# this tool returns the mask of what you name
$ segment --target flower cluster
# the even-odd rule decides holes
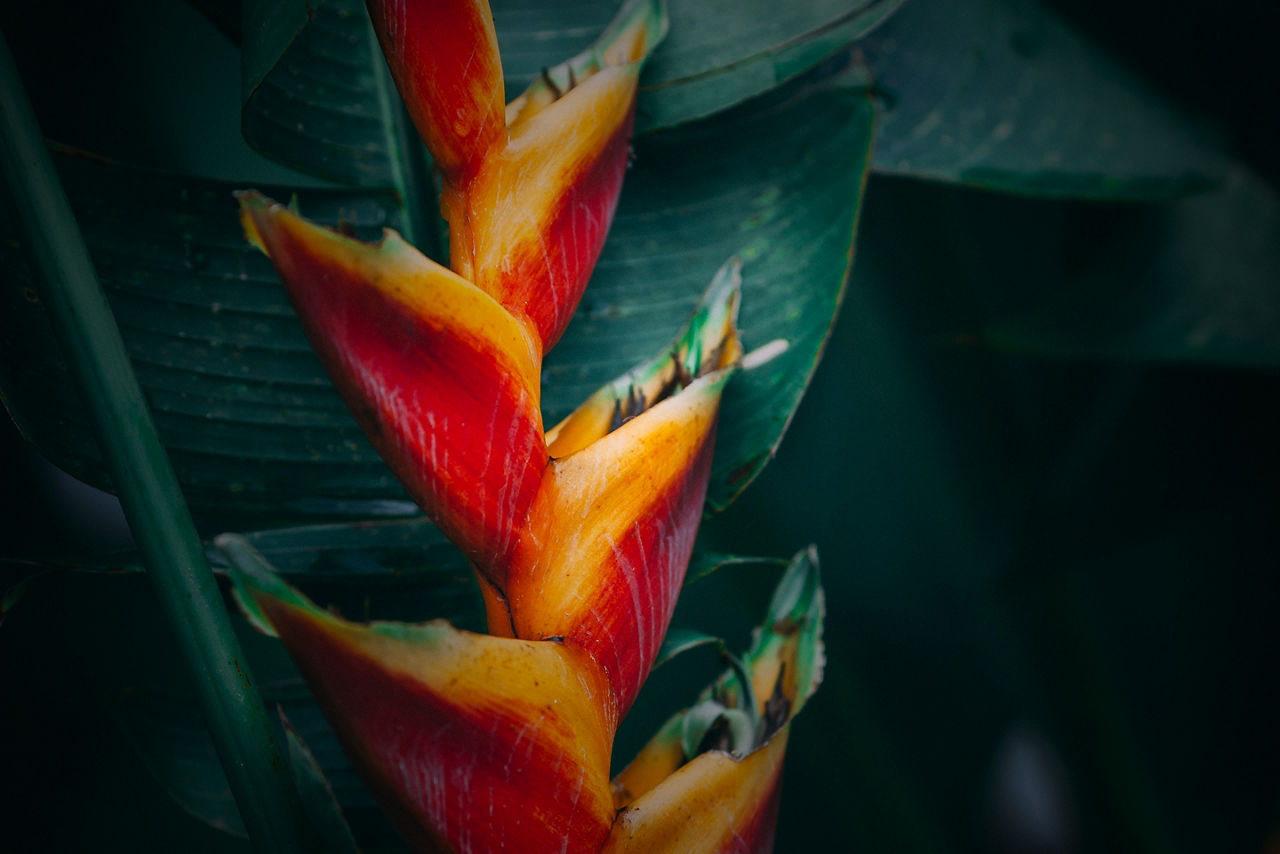
[[[319,609],[267,572],[241,540],[225,539],[245,606],[286,643],[352,758],[406,836],[417,848],[465,851],[730,850],[753,835],[767,849],[787,721],[816,684],[821,600],[815,569],[790,573],[806,578],[745,660],[692,711],[675,719],[615,782],[608,777],[614,731],[658,657],[690,556],[706,490],[720,395],[742,356],[736,329],[739,277],[736,261],[720,269],[685,331],[657,356],[599,390],[563,422],[544,431],[540,409],[540,362],[562,333],[586,285],[613,215],[624,175],[640,65],[666,31],[661,2],[631,0],[592,48],[544,75],[504,110],[502,74],[491,14],[485,0],[369,0],[370,11],[394,78],[442,176],[442,211],[450,225],[450,268],[424,257],[391,230],[373,246],[320,227],[254,192],[239,194],[246,235],[273,261],[322,362],[374,445],[414,498],[471,561],[484,596],[490,635],[476,635],[437,623],[352,625]],[[679,820],[695,796],[733,802],[690,823]]]

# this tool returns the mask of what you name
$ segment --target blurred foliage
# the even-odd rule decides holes
[[[913,0],[856,46],[851,68],[872,91],[879,118],[853,273],[822,364],[775,459],[734,505],[705,524],[697,566],[672,625],[709,632],[738,648],[779,573],[775,563],[723,561],[730,554],[785,556],[811,540],[820,547],[829,602],[827,678],[791,737],[777,850],[1068,852],[1259,851],[1280,826],[1280,697],[1274,673],[1280,542],[1280,378],[1280,271],[1275,118],[1264,71],[1277,14],[1238,0],[1206,16],[1178,16],[1153,0],[1046,4],[1020,0]],[[0,588],[40,570],[0,626],[0,719],[6,829],[18,849],[248,851],[183,675],[139,573],[70,570],[129,567],[133,558],[67,510],[68,501],[6,423]],[[240,137],[239,19],[220,4],[99,3],[49,3],[38,13],[0,10],[0,19],[50,139],[132,164],[200,179],[345,190],[259,156]],[[350,615],[416,619],[471,610],[465,570],[428,525],[403,522],[258,532],[257,545],[313,595]],[[281,648],[237,623],[267,697],[280,705],[331,783],[365,851],[396,850],[394,838],[349,770]],[[711,650],[692,650],[656,671],[618,737],[617,758],[624,759],[719,667]],[[775,53],[764,34],[740,83],[719,88],[729,104],[768,66],[771,87],[811,67],[772,98],[791,97],[832,71],[817,53]],[[202,304],[193,278],[163,298],[149,296],[152,327],[173,320],[164,300]],[[260,526],[226,506],[202,519],[206,529]],[[714,154],[714,119],[678,131]],[[839,283],[811,329],[813,354],[823,343]],[[180,379],[156,405],[191,403],[193,391]],[[568,52],[593,29],[545,36]],[[803,362],[782,412],[784,423],[805,384]],[[187,488],[218,487],[216,464]],[[10,351],[0,369],[11,374],[27,349]],[[151,233],[140,218],[114,240]]]

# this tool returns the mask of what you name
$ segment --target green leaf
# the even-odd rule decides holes
[[[775,88],[867,33],[902,5],[902,0],[808,0],[781,6],[756,0],[667,1],[671,29],[645,67],[637,106],[636,131],[640,133],[667,128],[710,115]],[[548,3],[543,0],[496,0],[493,6],[509,100],[537,77],[541,69],[577,52],[610,20],[614,5],[606,2],[593,7],[569,2]]]
[[[275,571],[287,576],[294,583],[322,582],[336,577],[349,578],[356,576],[393,576],[416,582],[426,580],[424,576],[436,576],[441,584],[454,583],[453,576],[472,582],[471,570],[467,562],[432,523],[422,517],[401,520],[342,523],[264,530],[243,534],[244,539],[267,559]],[[214,559],[214,569],[226,569],[227,562]]]
[[[1037,0],[934,0],[911,3],[862,45],[866,61],[887,104],[881,118],[875,156],[876,171],[975,185],[1028,194],[1091,198],[1165,198],[1207,188],[1222,178],[1227,162],[1194,121],[1178,112]]]
[[[242,132],[246,141],[264,156],[298,170],[349,186],[394,189],[404,210],[400,230],[405,237],[431,251],[437,222],[426,153],[395,89],[362,1],[356,0],[247,0],[244,9],[244,41],[242,49]]]
[[[696,546],[685,576],[685,586],[690,585],[725,567],[732,566],[769,564],[781,567],[788,563],[785,559],[747,556],[725,553],[702,547],[701,543]]]
[[[242,133],[251,146],[272,159],[297,169],[347,184],[365,187],[403,187],[400,162],[405,152],[397,149],[398,104],[385,69],[385,64],[362,3],[355,0],[247,0],[244,10]]]
[[[992,320],[982,334],[988,344],[998,349],[1059,357],[1218,363],[1272,368],[1280,365],[1280,197],[1257,174],[1237,167],[1220,190],[1163,207],[1136,209],[1116,225],[1115,233],[1092,250],[1079,270],[1056,287],[1044,287],[1036,309]],[[1053,282],[1052,270],[1044,277]]]
[[[302,737],[291,724],[281,707],[279,714],[284,727],[293,776],[305,814],[310,822],[320,850],[337,854],[359,854],[360,850],[320,764]]]
[[[243,36],[243,18],[241,4],[221,2],[217,0],[186,0],[186,4],[196,11],[218,30],[227,41],[237,46],[241,44]]]
[[[855,4],[848,2],[811,2],[780,7],[756,1],[748,12],[745,3],[722,0],[711,3],[673,3],[672,34],[657,54],[641,83],[642,87],[637,113],[637,132],[664,128],[706,116],[778,86],[867,34],[901,7],[903,0],[871,0]]]
[[[690,629],[673,628],[669,629],[653,666],[655,669],[679,655],[699,647],[710,645],[723,652],[726,648],[723,640],[717,636]]]
[[[723,507],[760,471],[778,443],[816,364],[844,288],[871,137],[872,108],[864,94],[838,85],[814,85],[786,90],[705,123],[651,136],[642,142],[608,242],[578,314],[543,369],[546,423],[555,423],[603,384],[661,348],[682,324],[716,269],[731,255],[743,259],[742,338],[748,350],[785,339],[785,351],[761,366],[738,372],[725,393],[709,501]],[[292,520],[413,515],[417,512],[371,448],[326,379],[266,258],[251,248],[240,233],[231,184],[157,174],[65,155],[58,167],[189,504],[220,528],[260,527]],[[72,393],[20,243],[0,245],[7,270],[0,324],[0,389],[20,429],[54,462],[92,484],[107,485],[97,448]],[[300,195],[303,212],[322,223],[349,223],[365,240],[402,221],[393,194],[309,189]],[[265,189],[286,199],[288,188]]]

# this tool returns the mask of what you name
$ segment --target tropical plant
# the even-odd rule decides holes
[[[725,388],[706,494],[710,510],[673,623],[712,634],[672,633],[667,649],[700,648],[658,670],[616,736],[614,758],[690,752],[697,718],[731,740],[742,680],[728,673],[698,698],[719,664],[708,651],[747,647],[743,634],[779,578],[779,556],[812,539],[822,545],[831,613],[827,678],[790,735],[778,848],[804,851],[848,840],[865,850],[966,850],[991,845],[1155,851],[1258,846],[1278,793],[1265,751],[1226,765],[1206,746],[1169,747],[1180,731],[1231,722],[1234,754],[1266,744],[1276,702],[1242,648],[1265,649],[1275,598],[1257,556],[1274,554],[1275,488],[1250,474],[1275,456],[1254,452],[1276,420],[1250,401],[1275,387],[1276,199],[1265,178],[1226,157],[1224,144],[1144,86],[1047,6],[1028,0],[694,4],[671,0],[671,31],[641,76],[631,165],[603,256],[561,341],[528,376],[552,425],[597,391],[625,419],[632,382],[600,387],[666,347],[726,258],[741,258],[740,340],[752,356]],[[0,317],[0,390],[19,430],[58,466],[125,497],[139,551],[23,547],[18,523],[6,549],[4,652],[8,731],[45,733],[56,758],[6,740],[20,836],[43,832],[50,848],[100,847],[98,827],[129,828],[132,847],[242,849],[245,827],[269,834],[299,792],[310,823],[336,849],[350,841],[334,800],[365,851],[397,844],[277,641],[257,634],[196,575],[238,567],[249,613],[265,623],[259,594],[274,592],[317,627],[341,625],[260,570],[263,559],[313,600],[360,621],[448,618],[460,629],[481,630],[487,618],[465,558],[416,509],[334,392],[268,262],[241,236],[230,191],[253,186],[358,240],[373,241],[387,225],[442,263],[459,240],[446,158],[433,169],[398,98],[361,3],[248,0],[242,4],[53,4],[32,20],[0,19],[19,62],[5,71],[5,310]],[[511,0],[493,3],[508,90],[568,90],[582,68],[546,67],[586,46],[615,9]],[[1241,666],[1212,679],[1176,626],[1207,578],[1210,551],[1237,571],[1206,646]],[[288,718],[277,768],[220,770],[215,749],[248,723],[271,729],[278,703]],[[97,275],[115,318],[67,319],[58,283]],[[236,679],[229,645],[239,645],[269,708],[208,712]],[[57,175],[39,185],[40,133],[22,140],[14,101],[26,88]],[[839,328],[779,460],[765,469],[804,394],[843,300]],[[1171,703],[1186,667],[1229,699]],[[1052,807],[1039,826],[1022,822],[1028,778]],[[112,771],[85,777],[76,749],[105,754]],[[144,399],[164,446],[128,447],[145,429]],[[75,218],[42,219],[61,187]],[[1230,818],[1221,836],[1187,804]],[[202,553],[195,535],[243,532]],[[52,788],[69,772],[104,788]],[[214,607],[183,612],[192,584]],[[1237,781],[1213,791],[1181,780],[1188,777]],[[86,819],[42,829],[43,818],[66,813]],[[858,221],[859,263],[843,296]],[[142,388],[131,402],[118,385],[131,374]],[[162,485],[167,456],[182,492]],[[25,494],[9,515],[30,525]],[[153,806],[115,805],[126,790]],[[259,795],[237,810],[231,788]],[[1182,398],[1209,398],[1221,419]],[[184,675],[204,656],[194,692]],[[166,795],[196,820],[173,817]]]

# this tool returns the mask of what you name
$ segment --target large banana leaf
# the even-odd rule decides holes
[[[897,10],[904,0],[809,0],[778,6],[757,0],[749,6],[740,0],[715,0],[711,2],[676,1],[671,3],[671,32],[646,69],[637,116],[637,132],[655,130],[706,116],[771,89],[811,67],[873,29]]]
[[[1225,175],[1227,162],[1204,130],[1078,33],[1040,0],[914,0],[862,44],[868,66],[885,101],[876,148],[876,171],[950,181],[1027,194],[1087,198],[1166,198],[1213,185]]]
[[[271,159],[319,176],[353,186],[395,188],[410,206],[417,204],[419,195],[428,193],[421,145],[401,105],[361,0],[331,0],[317,4],[300,0],[249,0],[244,7],[245,23],[242,49],[243,135],[250,144]]]
[[[600,384],[664,347],[720,264],[734,254],[744,259],[742,330],[749,348],[784,338],[789,344],[781,356],[733,381],[724,405],[711,501],[722,507],[755,475],[776,446],[816,363],[843,290],[871,137],[872,108],[864,95],[829,80],[803,84],[689,128],[650,136],[642,141],[603,257],[577,317],[545,365],[544,398],[548,424],[567,413]],[[404,515],[415,512],[331,389],[303,335],[268,262],[240,236],[230,184],[146,172],[82,157],[58,158],[66,186],[192,509],[238,527],[267,525],[273,518]],[[93,483],[106,483],[96,449],[60,363],[39,299],[39,285],[24,267],[20,244],[0,246],[8,269],[0,339],[0,387],[20,428],[55,462]],[[368,238],[401,218],[391,193],[309,190],[299,195],[303,212],[324,222],[349,224]],[[287,199],[287,188],[265,188]]]

